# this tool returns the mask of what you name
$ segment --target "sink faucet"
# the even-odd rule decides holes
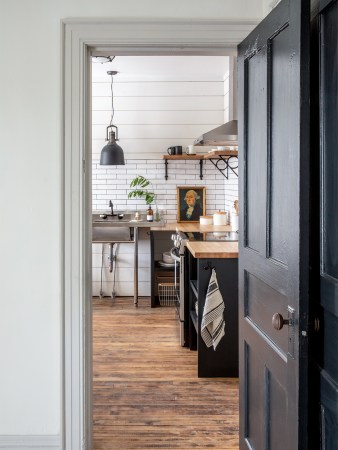
[[[109,202],[109,206],[111,209],[111,216],[115,216],[118,214],[114,214],[114,206],[111,200]]]

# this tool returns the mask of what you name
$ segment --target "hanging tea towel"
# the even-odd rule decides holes
[[[215,351],[218,344],[225,333],[224,330],[225,324],[223,316],[224,304],[222,296],[219,289],[215,269],[212,269],[212,272],[208,287],[203,313],[201,325],[201,335],[207,347],[213,346]]]

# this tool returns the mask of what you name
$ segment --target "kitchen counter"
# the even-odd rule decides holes
[[[194,258],[238,258],[238,242],[224,242],[202,241],[188,241],[186,245],[188,249]]]
[[[223,232],[228,231],[232,231],[231,226],[227,225],[202,225],[198,222],[193,223],[173,222],[171,223],[167,223],[163,226],[159,226],[155,224],[151,226],[151,230],[175,231],[188,232],[216,232],[218,231]]]

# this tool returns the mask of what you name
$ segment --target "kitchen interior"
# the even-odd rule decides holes
[[[92,62],[92,287],[94,318],[93,326],[94,344],[94,435],[100,433],[102,421],[95,416],[95,379],[100,377],[96,372],[101,365],[95,363],[95,313],[113,315],[120,304],[133,308],[134,318],[145,308],[154,316],[166,314],[175,326],[175,351],[184,359],[194,354],[193,375],[202,382],[211,383],[215,380],[238,380],[238,280],[238,178],[235,58],[226,56],[93,56]],[[108,334],[111,341],[115,338],[108,325]],[[120,442],[121,448],[130,448]],[[209,446],[216,448],[212,441]]]

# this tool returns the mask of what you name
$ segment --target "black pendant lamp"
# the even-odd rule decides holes
[[[111,76],[111,85],[112,107],[112,111],[111,120],[106,132],[106,140],[108,143],[101,149],[100,165],[125,165],[123,149],[115,142],[119,140],[118,138],[118,129],[113,123],[114,112],[113,95],[113,76],[118,73],[115,71],[108,71],[107,74]],[[115,129],[115,131],[112,130]]]

